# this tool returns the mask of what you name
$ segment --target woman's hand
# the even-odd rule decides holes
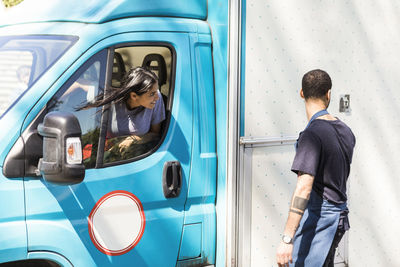
[[[135,135],[129,136],[126,137],[123,141],[118,144],[119,152],[121,153],[123,152],[133,144],[144,144],[151,141],[156,139],[159,138],[159,133],[149,132],[148,133],[142,136]]]
[[[125,138],[122,142],[118,144],[119,150],[120,154],[121,153],[133,144],[137,144],[139,141],[140,137],[135,135],[133,135]]]

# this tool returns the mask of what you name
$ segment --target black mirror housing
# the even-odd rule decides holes
[[[81,128],[78,120],[72,113],[59,111],[47,113],[44,119],[43,123],[38,125],[38,133],[43,136],[43,158],[40,159],[38,169],[46,181],[58,184],[75,184],[83,181],[85,173],[85,168],[82,161],[81,136]]]

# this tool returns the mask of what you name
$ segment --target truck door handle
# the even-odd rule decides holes
[[[163,170],[163,190],[165,198],[174,198],[179,196],[181,190],[182,182],[181,166],[179,161],[168,161],[170,162],[165,162]]]

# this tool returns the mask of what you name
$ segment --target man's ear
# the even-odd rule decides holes
[[[304,99],[305,97],[304,96],[303,89],[301,89],[300,92],[300,97]]]
[[[329,104],[331,97],[331,90],[330,88],[326,94],[326,98]]]

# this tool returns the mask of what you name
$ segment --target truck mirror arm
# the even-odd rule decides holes
[[[38,176],[37,172],[39,159],[43,157],[43,138],[38,134],[37,129],[39,123],[42,122],[45,114],[45,109],[43,109],[34,120],[28,127],[21,135],[11,149],[8,154],[4,162],[3,169],[3,175],[8,178],[34,177]]]

